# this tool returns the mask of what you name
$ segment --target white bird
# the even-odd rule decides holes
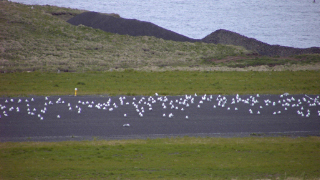
[[[127,114],[124,114],[124,117],[127,117]]]
[[[57,118],[60,118],[60,115],[57,115]]]
[[[188,119],[190,117],[186,116],[185,118]]]

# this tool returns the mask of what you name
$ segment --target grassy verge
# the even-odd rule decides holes
[[[256,137],[244,138],[200,138],[184,137],[182,138],[173,138],[138,140],[104,141],[64,142],[44,142],[0,143],[0,178],[5,179],[116,179],[233,179],[277,179],[289,179],[293,177],[300,179],[314,179],[320,177],[320,137],[294,138],[285,137],[271,138],[260,138]]]
[[[162,95],[175,95],[192,94],[196,93],[201,94],[274,94],[281,94],[285,92],[292,94],[320,94],[320,71],[300,71],[258,72],[254,71],[246,72],[220,72],[178,71],[150,72],[127,70],[126,71],[79,73],[44,73],[38,72],[26,73],[10,73],[0,74],[0,96],[16,96],[39,95],[72,95],[74,92],[74,88],[78,88],[78,95],[95,95],[99,94],[118,95],[152,95],[157,92]]]

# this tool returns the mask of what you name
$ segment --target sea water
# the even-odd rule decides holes
[[[166,0],[40,0],[13,0],[11,1],[27,4],[51,5],[81,9],[105,13],[116,13],[125,18],[151,22],[162,27],[192,38],[201,39],[207,35],[219,29],[224,29],[236,32],[246,36],[252,38],[271,44],[303,48],[312,47],[320,47],[320,0],[316,0],[315,4],[312,0],[267,0],[263,1],[259,0]]]

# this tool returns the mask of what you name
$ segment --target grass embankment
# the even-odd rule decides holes
[[[281,94],[287,92],[291,94],[320,94],[320,71],[299,71],[293,72],[289,71],[271,72],[258,72],[254,71],[246,72],[218,72],[180,71],[150,72],[127,70],[126,71],[81,73],[44,73],[38,72],[26,73],[10,73],[0,74],[0,96],[16,96],[39,95],[72,95],[74,92],[74,88],[78,88],[78,95],[96,95],[100,94],[107,95],[152,95],[157,92],[161,95],[167,95],[202,94],[273,94]]]
[[[104,141],[60,142],[44,142],[0,143],[0,179],[7,179],[120,179],[233,179],[254,179],[258,178],[265,179],[291,179],[288,177],[294,177],[298,179],[314,179],[320,177],[320,137],[292,138],[287,137],[269,138],[260,138],[256,137],[244,138],[200,138],[184,137],[182,138],[173,138],[138,140]]]
[[[249,56],[245,54],[252,53],[241,47],[210,44],[198,42],[194,43],[168,41],[152,37],[136,37],[107,33],[103,31],[83,26],[74,26],[67,23],[66,20],[85,11],[75,9],[63,8],[51,6],[26,5],[5,1],[0,1],[0,72],[32,71],[36,70],[43,71],[75,71],[79,72],[90,71],[106,71],[117,68],[131,68],[154,67],[158,68],[165,67],[192,67],[196,66],[211,67],[221,66],[236,67],[241,67],[265,65],[269,66],[289,64],[314,63],[320,63],[320,55],[306,55],[287,58],[277,58],[254,56]]]
[[[61,8],[50,6],[36,6],[26,5],[4,1],[0,1],[0,43],[1,51],[0,71],[24,71],[28,70],[55,71],[59,69],[63,71],[104,71],[113,68],[134,68],[146,66],[188,66],[199,64],[204,58],[213,57],[221,57],[247,53],[248,51],[241,47],[216,45],[203,43],[194,43],[167,41],[153,37],[136,37],[107,33],[103,31],[83,26],[73,26],[66,22],[64,18],[59,18],[59,14],[67,14],[70,16],[78,14],[84,11],[72,9]]]

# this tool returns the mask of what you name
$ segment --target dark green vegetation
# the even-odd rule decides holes
[[[320,94],[320,71],[298,71],[294,72],[288,71],[270,72],[272,71],[262,72],[251,71],[245,72],[237,72],[233,71],[229,72],[193,71],[178,71],[150,72],[126,70],[121,72],[117,71],[111,72],[63,73],[44,73],[38,72],[10,73],[0,74],[0,96],[16,96],[39,95],[70,95],[74,94],[74,88],[78,88],[78,95],[96,95],[101,94],[106,95],[152,95],[157,92],[161,95],[167,95],[202,94],[274,94],[281,94],[287,92],[291,94]]]
[[[224,56],[218,57],[220,56],[216,56],[216,58],[205,58],[203,59],[203,63],[208,65],[225,66],[235,68],[241,68],[248,67],[252,66],[252,67],[265,65],[271,67],[277,66],[280,65],[304,65],[308,64],[319,63],[320,61],[320,55],[318,54],[298,55],[290,57],[273,57],[254,55],[247,54],[247,55]]]
[[[0,143],[0,179],[7,179],[123,179],[239,179],[255,179],[259,178],[268,179],[288,179],[292,177],[299,179],[314,179],[320,177],[320,137],[294,138],[285,137],[271,138],[261,138],[257,137],[243,138],[198,138],[184,137],[182,138],[173,138],[138,140],[106,141],[60,142],[48,143],[44,142]]]

